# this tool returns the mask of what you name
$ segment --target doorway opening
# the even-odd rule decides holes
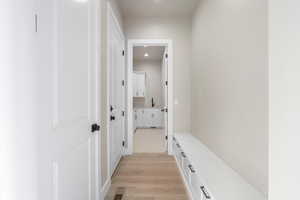
[[[165,109],[167,106],[166,102],[167,98],[165,96],[167,89],[165,82],[167,79],[166,74],[167,67],[165,66],[167,63],[166,59],[167,52],[167,48],[163,46],[137,46],[133,48],[133,113],[134,117],[133,122],[133,153],[162,153],[167,151],[166,130],[167,126],[163,123],[168,120],[166,115],[165,117]]]
[[[170,144],[172,136],[173,122],[172,91],[172,67],[173,63],[172,58],[172,40],[128,40],[128,70],[127,77],[128,81],[127,96],[127,131],[128,135],[127,142],[127,154],[138,153],[161,153],[166,152],[171,154],[172,150],[172,146]]]

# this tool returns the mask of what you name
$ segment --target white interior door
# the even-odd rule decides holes
[[[163,62],[163,72],[162,76],[164,81],[163,82],[163,96],[164,94],[163,103],[163,111],[162,115],[163,115],[164,126],[165,138],[166,138],[165,142],[166,150],[168,149],[168,139],[167,141],[168,135],[168,48],[166,48],[164,53]]]
[[[78,1],[68,0],[57,0],[55,6],[56,16],[56,41],[57,45],[55,50],[57,59],[53,75],[53,126],[49,142],[50,144],[48,151],[52,152],[51,161],[53,186],[52,195],[53,199],[58,200],[89,200],[96,199],[96,165],[97,159],[95,150],[97,145],[97,132],[91,133],[91,124],[96,123],[96,85],[98,81],[95,75],[97,71],[95,40],[96,31],[95,20],[95,0]]]
[[[109,53],[108,57],[109,65],[108,64],[109,72],[109,93],[110,115],[109,133],[110,147],[110,175],[112,175],[116,168],[122,156],[123,152],[123,146],[125,126],[125,82],[123,83],[125,80],[125,57],[123,52],[124,50],[124,39],[123,35],[113,14],[109,6],[109,8],[108,31],[109,38],[108,39]]]
[[[96,151],[98,141],[96,132],[91,133],[91,124],[97,122],[98,111],[96,96],[97,69],[96,60],[96,19],[97,11],[96,0],[77,1],[69,0],[55,0],[51,1],[39,0],[3,1],[0,8],[0,19],[3,31],[1,29],[0,56],[4,55],[5,63],[1,63],[0,83],[2,97],[0,101],[1,109],[0,120],[7,128],[0,130],[0,166],[1,170],[0,187],[0,199],[11,200],[97,200],[97,194],[97,155]],[[6,114],[3,119],[1,113]],[[6,134],[4,139],[2,133]],[[4,32],[5,37],[1,37]]]

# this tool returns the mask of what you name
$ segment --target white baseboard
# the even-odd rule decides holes
[[[110,188],[111,184],[111,180],[109,179],[108,178],[103,186],[102,185],[101,192],[101,199],[104,200],[104,199],[108,192]]]
[[[177,158],[176,157],[175,155],[174,157],[176,161],[177,166],[180,172],[182,178],[184,182],[185,187],[188,194],[189,200],[195,200],[193,197],[192,192],[186,179],[185,178],[185,177],[180,164]]]

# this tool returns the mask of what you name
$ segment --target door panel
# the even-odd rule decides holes
[[[84,143],[78,147],[74,149],[67,155],[62,156],[54,165],[56,179],[59,184],[59,189],[57,192],[59,199],[67,199],[78,200],[85,199],[90,196],[89,189],[90,185],[85,183],[89,183],[89,178],[86,173],[81,172],[88,172],[90,167],[89,164],[89,159],[91,159],[90,150],[89,151],[90,146],[90,142]],[[77,180],[81,181],[73,181],[75,176]]]
[[[95,135],[91,134],[90,129],[91,125],[96,119],[94,119],[96,106],[92,99],[96,96],[94,88],[97,82],[93,75],[96,71],[95,53],[93,33],[96,30],[94,26],[91,26],[95,10],[96,9],[92,9],[95,0],[89,0],[80,3],[72,0],[57,0],[56,3],[57,16],[56,21],[56,52],[57,63],[54,71],[53,86],[54,87],[53,94],[53,127],[51,137],[53,155],[52,156],[53,195],[56,200],[90,200],[94,199],[95,190],[95,178],[96,174],[95,169],[95,150]]]
[[[125,118],[122,114],[123,111],[125,111],[125,86],[122,85],[122,81],[125,80],[125,60],[123,55],[124,45],[124,39],[120,29],[118,26],[118,23],[113,16],[112,10],[109,5],[108,10],[109,14],[108,23],[108,43],[109,53],[108,58],[109,66],[108,64],[109,72],[109,103],[113,108],[110,113],[111,118],[109,126],[110,153],[110,175],[112,175],[118,164],[122,156],[123,152],[123,144],[125,127]]]

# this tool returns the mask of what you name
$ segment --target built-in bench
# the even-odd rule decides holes
[[[237,173],[207,148],[201,141],[190,134],[186,133],[184,134],[175,134],[173,140],[173,151],[180,170],[190,194],[191,199],[196,200],[205,200],[209,199],[214,200],[266,200],[267,198],[260,192],[248,183]]]

